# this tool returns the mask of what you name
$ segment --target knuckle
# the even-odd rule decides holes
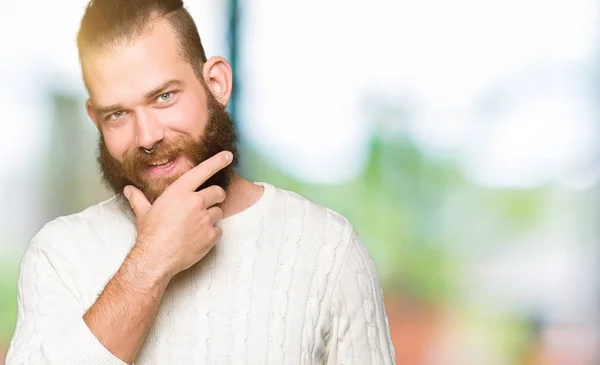
[[[204,207],[206,203],[206,199],[203,195],[197,194],[197,202],[198,206]]]
[[[208,240],[212,242],[218,238],[217,231],[215,229],[211,229],[207,232],[207,236]]]
[[[207,211],[206,210],[201,218],[201,224],[205,225],[206,226],[210,226],[212,225],[210,216]]]

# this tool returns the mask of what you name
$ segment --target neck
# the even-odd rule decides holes
[[[234,215],[243,211],[251,206],[259,200],[263,193],[264,188],[253,183],[245,179],[236,173],[232,171],[231,181],[226,194],[226,198],[224,202],[219,205],[223,211],[223,218],[224,218]]]

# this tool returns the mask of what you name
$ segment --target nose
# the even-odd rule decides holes
[[[141,148],[152,149],[155,144],[164,139],[165,133],[163,126],[160,123],[152,114],[146,111],[136,113],[136,145]]]

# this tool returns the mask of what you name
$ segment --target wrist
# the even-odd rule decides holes
[[[143,290],[147,290],[154,291],[155,289],[164,290],[174,275],[168,269],[161,260],[154,260],[136,243],[130,252],[126,259],[127,265],[123,265],[130,276],[135,278],[136,286]]]

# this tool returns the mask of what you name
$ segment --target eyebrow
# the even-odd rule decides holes
[[[182,84],[180,80],[172,79],[163,83],[157,87],[146,93],[145,92],[144,98],[148,100],[149,99],[153,99],[157,95],[162,93],[169,88],[176,86],[180,86]],[[95,109],[97,114],[100,115],[107,114],[107,113],[120,110],[124,108],[122,104],[115,104],[107,106],[97,106]]]
[[[182,84],[180,80],[172,79],[165,82],[159,86],[150,91],[145,94],[145,98],[148,99],[155,98],[153,97],[163,93],[166,89],[176,86],[180,86]]]

